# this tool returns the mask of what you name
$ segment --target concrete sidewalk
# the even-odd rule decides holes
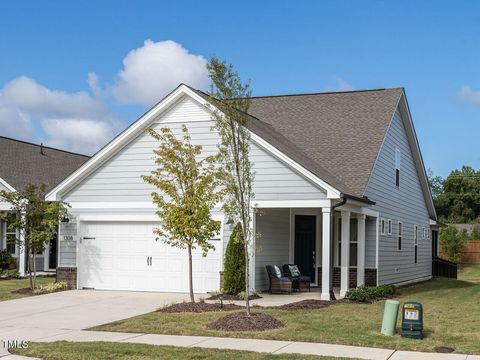
[[[351,358],[381,360],[480,360],[480,355],[446,354],[399,351],[387,349],[315,343],[252,339],[193,336],[162,335],[156,334],[126,333],[77,330],[58,330],[54,333],[48,333],[32,330],[25,333],[30,334],[18,340],[26,340],[38,342],[70,341],[79,342],[104,341],[108,342],[135,343],[157,345],[167,345],[181,347],[194,347],[251,351],[275,354],[284,354],[291,353],[309,355],[318,355]],[[0,350],[0,359],[12,360],[21,358]]]

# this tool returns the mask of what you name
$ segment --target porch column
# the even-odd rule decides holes
[[[250,227],[252,239],[251,240],[248,247],[249,265],[249,287],[250,291],[255,290],[255,268],[256,266],[255,261],[256,261],[255,257],[256,235],[256,212],[254,208],[250,214],[251,218]]]
[[[20,276],[25,276],[26,256],[27,256],[25,246],[24,247],[25,241],[25,234],[23,231],[19,231],[18,235],[20,239],[20,244],[17,244],[18,250],[18,271]]]
[[[362,214],[358,214],[357,217],[357,287],[365,285],[365,224],[366,216]]]
[[[331,253],[331,215],[331,207],[323,207],[322,210],[322,279],[321,300],[330,301],[330,281],[331,261],[330,257]]]
[[[341,273],[340,292],[340,296],[344,297],[349,287],[349,275],[350,253],[350,211],[342,211],[341,214]]]

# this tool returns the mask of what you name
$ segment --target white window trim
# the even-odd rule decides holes
[[[9,225],[5,221],[1,223],[2,229],[2,243],[3,249],[7,249],[7,235],[15,234],[16,239],[17,239],[18,239],[19,235],[19,231],[15,229],[15,233],[7,231],[7,226]],[[17,240],[16,240],[15,243],[15,252],[11,254],[14,257],[18,257],[19,250],[18,247]]]
[[[387,235],[391,236],[393,232],[393,223],[392,219],[388,219],[387,222]]]
[[[334,253],[334,266],[339,267],[341,262],[339,258],[342,240],[340,235],[341,233],[341,218],[340,216],[337,218],[336,225],[337,226],[335,238],[336,241]],[[357,240],[355,241],[350,240],[348,244],[357,244],[357,255],[358,253],[358,232],[357,235]],[[359,264],[355,265],[349,265],[349,269],[350,268],[356,269],[358,265]],[[357,232],[358,230],[358,222],[357,224]],[[351,231],[351,226],[350,229]]]
[[[380,234],[384,236],[386,235],[386,220],[385,218],[381,218],[380,221]]]
[[[402,251],[403,249],[403,237],[404,239],[403,230],[403,223],[400,221],[398,221],[397,228],[397,251]],[[401,244],[400,249],[399,248],[398,244]],[[400,229],[402,230],[400,234]],[[402,240],[399,242],[400,238]]]

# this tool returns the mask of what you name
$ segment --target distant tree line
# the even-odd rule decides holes
[[[435,206],[440,222],[449,223],[480,223],[480,170],[476,170],[469,166],[462,166],[461,170],[453,170],[445,179],[439,176],[435,176],[431,170],[429,170],[429,181]]]

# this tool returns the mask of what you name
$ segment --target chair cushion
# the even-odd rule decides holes
[[[290,272],[291,276],[294,277],[300,277],[301,275],[300,271],[299,270],[297,265],[288,265]]]
[[[292,282],[292,279],[288,277],[281,277],[277,279],[283,282]]]
[[[298,279],[299,281],[307,283],[307,282],[309,283],[311,282],[311,278],[308,276],[302,276],[304,275],[298,277]]]
[[[277,265],[273,265],[273,275],[277,278],[282,278],[282,274],[279,267]]]

